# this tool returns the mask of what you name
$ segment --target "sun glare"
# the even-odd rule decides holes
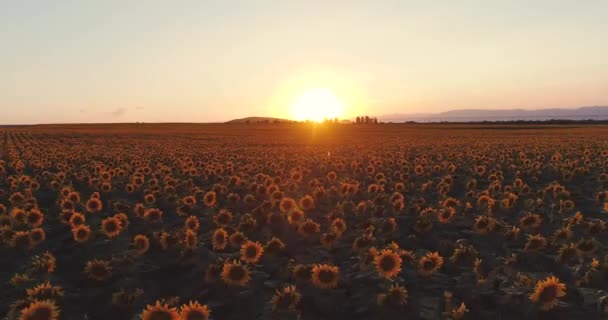
[[[292,110],[294,118],[299,121],[303,121],[307,120],[320,122],[326,119],[340,118],[343,114],[344,110],[344,104],[329,90],[325,88],[315,88],[307,91],[298,97],[292,104]]]

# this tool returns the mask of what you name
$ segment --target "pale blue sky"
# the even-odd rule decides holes
[[[304,1],[298,4],[290,1],[123,1],[0,0],[0,123],[171,121],[208,122],[255,115],[291,116],[290,103],[309,87],[320,86],[330,88],[346,105],[346,117],[362,112],[371,114],[431,112],[465,108],[514,108],[573,107],[585,105],[608,105],[608,1],[516,1]]]

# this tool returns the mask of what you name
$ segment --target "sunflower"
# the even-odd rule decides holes
[[[408,292],[406,288],[397,284],[393,284],[386,292],[378,294],[377,299],[377,304],[381,306],[401,306],[407,304]]]
[[[63,288],[59,286],[55,286],[51,285],[51,283],[47,281],[47,282],[38,285],[32,288],[27,289],[26,292],[27,295],[30,300],[43,300],[47,299],[52,300],[56,300],[61,298],[64,296],[64,292]]]
[[[341,218],[336,218],[332,221],[331,225],[331,229],[338,234],[342,234],[347,230],[347,226],[345,221]]]
[[[298,264],[294,266],[292,270],[292,274],[294,278],[295,279],[300,282],[306,282],[310,280],[311,278],[311,267],[307,265],[302,264]]]
[[[476,232],[480,234],[486,234],[490,232],[494,229],[495,225],[495,222],[493,218],[483,215],[482,215],[475,218],[475,221],[473,226],[473,230]]]
[[[537,228],[541,225],[542,221],[542,220],[539,214],[528,213],[519,220],[521,228],[528,231],[533,230]]]
[[[144,211],[144,213],[143,218],[147,221],[151,223],[157,223],[162,221],[163,212],[160,209],[156,208],[149,208]]]
[[[216,224],[217,225],[221,227],[224,227],[231,223],[233,219],[233,216],[231,212],[225,209],[221,209],[217,214],[213,216],[213,220]]]
[[[538,281],[535,288],[533,293],[529,295],[529,299],[534,303],[540,303],[541,309],[545,310],[549,310],[553,308],[557,305],[558,299],[564,297],[566,294],[566,285],[560,282],[558,278],[551,276],[544,280]]]
[[[184,225],[186,229],[192,230],[192,231],[196,232],[199,230],[200,226],[200,222],[198,217],[194,216],[189,216],[185,221]]]
[[[420,259],[419,264],[418,271],[424,276],[431,276],[441,268],[443,264],[443,258],[436,252],[430,252]]]
[[[86,202],[85,206],[87,210],[89,213],[93,213],[100,212],[103,208],[103,206],[101,200],[98,198],[91,198]]]
[[[455,209],[452,207],[449,207],[439,210],[437,217],[438,221],[443,224],[448,224],[454,219],[455,215]]]
[[[33,227],[37,227],[41,226],[44,220],[44,215],[40,210],[36,209],[33,209],[26,213],[26,220],[29,225]]]
[[[217,228],[214,232],[211,239],[212,243],[212,247],[214,251],[220,251],[225,249],[227,244],[228,233],[222,228]]]
[[[41,228],[35,228],[29,231],[29,233],[30,243],[35,246],[41,243],[46,239],[46,235],[45,231]]]
[[[34,280],[27,274],[19,274],[17,273],[12,276],[10,281],[9,282],[12,286],[17,287],[25,284]]]
[[[229,240],[231,246],[235,248],[240,248],[247,239],[247,238],[244,233],[240,232],[241,231],[237,231],[230,235]]]
[[[272,237],[266,244],[265,247],[265,251],[269,253],[277,253],[283,250],[286,246],[284,242],[280,239],[276,237]]]
[[[288,213],[292,210],[296,209],[297,207],[296,202],[294,199],[285,197],[283,198],[282,198],[279,204],[279,208],[282,213]],[[314,206],[314,202],[313,200],[313,204]]]
[[[203,197],[203,202],[205,206],[209,207],[213,207],[216,203],[216,194],[214,191],[210,191],[206,193],[205,194]]]
[[[250,280],[250,276],[249,271],[246,266],[244,266],[239,262],[235,260],[231,262],[225,262],[223,265],[221,275],[222,280],[227,284],[233,286],[246,286]]]
[[[151,205],[155,203],[156,202],[156,198],[153,193],[149,193],[144,196],[144,201],[147,205]]]
[[[88,278],[99,281],[103,281],[106,280],[112,276],[112,269],[109,262],[101,260],[95,259],[87,262],[84,271],[86,275],[87,273]]]
[[[563,263],[568,263],[574,260],[579,258],[581,254],[579,250],[576,245],[577,244],[571,243],[569,244],[565,244],[561,246],[558,252],[557,260]]]
[[[82,225],[86,222],[85,216],[81,213],[77,212],[73,212],[69,220],[69,223],[72,228]]]
[[[374,260],[374,264],[379,275],[384,278],[389,279],[393,278],[398,275],[401,271],[402,259],[397,253],[390,249],[383,249],[375,256]]]
[[[287,285],[281,290],[276,289],[275,295],[273,297],[270,302],[272,306],[272,311],[283,310],[296,310],[299,306],[301,299],[302,295],[299,293],[294,285]]]
[[[553,235],[553,240],[557,242],[560,242],[568,240],[572,238],[573,236],[573,232],[569,226],[566,226],[555,231]]]
[[[184,236],[183,243],[186,249],[190,250],[194,250],[198,246],[199,242],[198,236],[196,232],[192,231],[191,229],[187,229],[185,232]]]
[[[90,237],[91,233],[91,230],[89,226],[83,224],[75,227],[71,229],[73,237],[73,238],[76,242],[83,243],[87,241]]]
[[[44,300],[40,301],[35,301],[31,302],[28,306],[21,311],[21,315],[18,320],[55,320],[59,319],[59,309],[56,304],[52,301],[48,300]]]
[[[56,259],[53,254],[47,251],[41,255],[37,255],[33,257],[32,264],[32,271],[39,273],[53,273],[56,268]]]
[[[359,252],[371,246],[375,238],[369,234],[364,234],[354,239],[352,246],[352,250],[356,252]]]
[[[339,278],[340,277],[339,268],[336,266],[325,264],[317,264],[312,267],[311,273],[311,278],[313,285],[319,288],[324,289],[331,289],[337,287]]]
[[[149,249],[150,245],[150,241],[148,237],[145,235],[139,234],[134,237],[133,241],[133,245],[137,254],[138,255],[142,255],[146,253]]]
[[[305,222],[301,223],[298,227],[298,233],[303,236],[307,237],[311,236],[320,232],[320,225],[312,220],[308,218]]]
[[[264,251],[263,247],[259,242],[255,242],[248,240],[242,245],[240,250],[241,260],[248,263],[254,264],[258,262],[262,255]]]
[[[10,217],[16,222],[20,224],[25,224],[26,222],[27,215],[26,211],[20,208],[13,208],[10,213]]]
[[[29,234],[29,232],[25,231],[16,231],[12,236],[10,240],[10,246],[14,248],[25,249],[30,248],[32,245],[31,240]]]
[[[466,306],[464,302],[462,302],[458,308],[451,309],[449,313],[449,318],[455,320],[463,319],[465,315],[465,313],[469,311]]]
[[[171,308],[166,304],[162,304],[157,300],[155,305],[147,305],[147,306],[140,315],[141,320],[180,320],[180,316],[175,308]]]
[[[189,304],[185,304],[181,306],[180,311],[180,320],[205,320],[209,319],[209,314],[210,316],[211,311],[206,305],[202,305],[199,303],[190,301]]]
[[[541,251],[546,248],[547,244],[547,242],[546,238],[540,235],[528,235],[528,239],[526,244],[525,245],[524,250],[528,252],[537,252]]]
[[[102,233],[106,235],[109,238],[114,238],[121,234],[122,229],[122,225],[120,220],[117,218],[113,217],[109,217],[101,221],[101,229]]]
[[[307,211],[314,209],[315,205],[314,199],[313,197],[309,195],[306,195],[299,200],[299,205],[302,210]]]
[[[577,249],[582,253],[586,255],[590,255],[594,254],[597,250],[598,248],[598,244],[596,240],[592,238],[593,239],[581,239],[577,244]]]

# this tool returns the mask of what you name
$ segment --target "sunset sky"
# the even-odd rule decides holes
[[[359,114],[422,113],[468,108],[500,109],[515,108],[575,107],[589,105],[608,105],[608,1],[517,1],[303,1],[297,5],[295,1],[47,1],[0,1],[0,124],[75,122],[213,122],[251,116],[295,117],[297,100],[315,87],[331,92],[343,107],[340,116],[349,118]]]

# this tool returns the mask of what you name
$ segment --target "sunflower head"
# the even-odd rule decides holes
[[[566,285],[560,282],[559,278],[552,276],[542,280],[538,281],[535,288],[533,293],[528,297],[532,302],[540,304],[541,309],[548,310],[554,308],[558,303],[558,299],[564,297],[566,294]]]
[[[180,311],[180,320],[207,320],[211,312],[207,305],[202,305],[198,302],[194,302],[190,301],[189,304],[185,304],[181,306]]]
[[[109,279],[112,275],[112,269],[109,262],[107,261],[94,259],[89,261],[86,263],[84,271],[88,278],[98,281],[103,281]]]
[[[21,311],[21,315],[18,320],[57,320],[59,317],[59,309],[55,303],[50,300],[36,300],[31,302],[28,306]]]
[[[135,250],[138,255],[142,255],[146,253],[149,249],[150,245],[150,241],[148,237],[145,235],[139,234],[134,237],[133,242],[133,246]]]
[[[401,306],[407,304],[408,292],[406,288],[397,284],[393,284],[387,291],[382,293],[378,294],[377,299],[377,304],[381,306],[385,306],[394,307]]]
[[[140,315],[141,320],[180,320],[180,316],[176,309],[171,307],[167,304],[163,304],[159,301],[155,301],[157,302],[153,305],[147,305],[147,306]]]
[[[314,265],[311,271],[311,278],[313,285],[319,288],[324,289],[332,289],[337,287],[340,274],[339,272],[339,268],[336,266],[325,264],[318,264]]]
[[[257,263],[263,254],[264,250],[262,246],[259,242],[255,242],[248,240],[242,245],[240,250],[241,260],[251,264]]]
[[[273,311],[284,310],[296,310],[299,306],[302,297],[294,285],[289,285],[280,290],[276,290],[275,294],[271,300],[271,303]]]
[[[218,228],[220,229],[216,229],[212,235],[211,241],[213,250],[218,251],[224,250],[226,248],[228,241],[228,233],[222,228]]]
[[[391,249],[382,249],[374,258],[374,263],[376,270],[381,277],[388,279],[394,278],[396,276],[401,272],[402,258],[396,252]]]
[[[249,282],[251,280],[249,271],[246,266],[243,266],[239,261],[234,260],[231,262],[225,262],[222,268],[221,277],[224,282],[229,285],[234,286],[246,286]]]
[[[109,217],[103,220],[102,219],[101,227],[101,231],[109,238],[114,238],[121,234],[122,228],[122,224],[120,220],[118,218],[114,217]]]
[[[430,276],[437,272],[442,267],[443,263],[443,259],[436,251],[428,253],[420,259],[418,269],[419,273],[424,276]]]

